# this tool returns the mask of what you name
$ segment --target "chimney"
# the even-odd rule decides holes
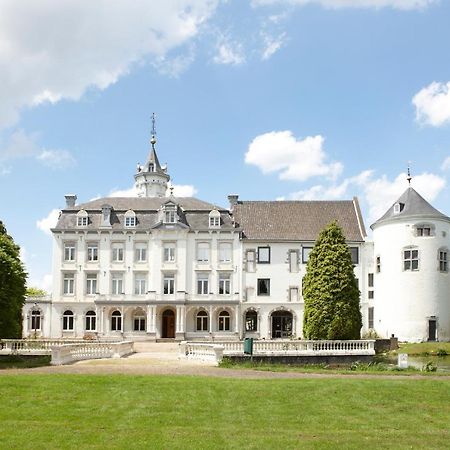
[[[235,194],[231,194],[227,196],[229,197],[228,198],[230,206],[230,210],[233,210],[234,205],[236,205],[238,203],[239,195]]]
[[[76,202],[77,198],[77,195],[73,194],[69,194],[65,195],[66,204],[66,208],[71,208],[75,207]]]
[[[112,206],[107,204],[103,204],[101,208],[102,208],[102,218],[101,222],[100,227],[104,227],[111,228],[112,224],[111,223],[111,216]]]

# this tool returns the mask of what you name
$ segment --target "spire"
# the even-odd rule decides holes
[[[407,175],[407,180],[409,185],[411,185],[412,175],[411,177],[410,168],[410,164],[412,163],[408,162]]]
[[[152,150],[154,151],[155,150],[156,138],[155,120],[155,114],[153,111],[152,116],[152,136],[150,142],[152,146]]]

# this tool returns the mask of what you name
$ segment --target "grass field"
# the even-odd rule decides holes
[[[401,347],[394,353],[406,353],[410,355],[425,356],[432,355],[436,356],[440,354],[445,354],[450,355],[450,342],[426,342],[422,343],[402,343],[398,346]]]
[[[0,375],[0,449],[133,449],[137,448],[188,449],[242,449],[355,448],[418,448],[437,449],[448,448],[450,415],[450,381],[426,379],[304,379],[290,380],[282,379],[260,380],[195,377],[53,375]]]

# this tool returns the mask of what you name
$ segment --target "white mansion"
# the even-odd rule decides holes
[[[373,242],[368,242],[357,199],[345,201],[241,201],[237,195],[229,195],[230,209],[224,209],[197,199],[166,196],[169,178],[166,168],[161,166],[155,151],[156,140],[152,135],[150,156],[144,166],[138,166],[135,180],[138,198],[105,198],[78,205],[76,195],[66,195],[66,205],[53,232],[53,295],[48,297],[27,299],[24,309],[23,336],[62,337],[125,337],[129,339],[167,339],[186,340],[302,337],[303,310],[302,285],[309,253],[320,231],[334,219],[343,228],[352,256],[361,294],[362,334],[373,328],[382,338],[395,334],[401,341],[450,340],[450,279],[448,269],[448,249],[450,245],[450,218],[437,211],[410,187],[379,221],[373,225]]]

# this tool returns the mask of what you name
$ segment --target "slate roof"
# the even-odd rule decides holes
[[[442,219],[450,222],[450,218],[436,209],[411,187],[409,187],[389,209],[384,215],[373,224],[372,223],[371,228],[381,223],[392,221],[401,220],[407,218]],[[397,203],[401,205],[402,209],[399,213],[394,213],[394,207]]]
[[[124,221],[125,212],[131,209],[136,213],[137,225],[132,230],[141,231],[146,231],[156,227],[161,222],[158,212],[163,204],[172,201],[180,207],[180,222],[193,230],[209,230],[209,214],[216,206],[192,197],[131,197],[111,197],[98,199],[69,208],[63,209],[54,231],[81,229],[76,226],[77,218],[77,212],[83,209],[89,214],[89,225],[83,229],[93,231],[99,229],[101,222],[101,207],[106,204],[112,206],[111,221],[113,231],[125,230]],[[225,208],[218,208],[221,216],[221,230],[230,230],[234,229],[231,216]]]
[[[357,199],[347,201],[240,201],[234,206],[233,215],[238,226],[243,229],[243,237],[252,240],[262,240],[315,241],[321,230],[334,220],[343,228],[347,241],[360,242],[364,241],[366,234]]]

